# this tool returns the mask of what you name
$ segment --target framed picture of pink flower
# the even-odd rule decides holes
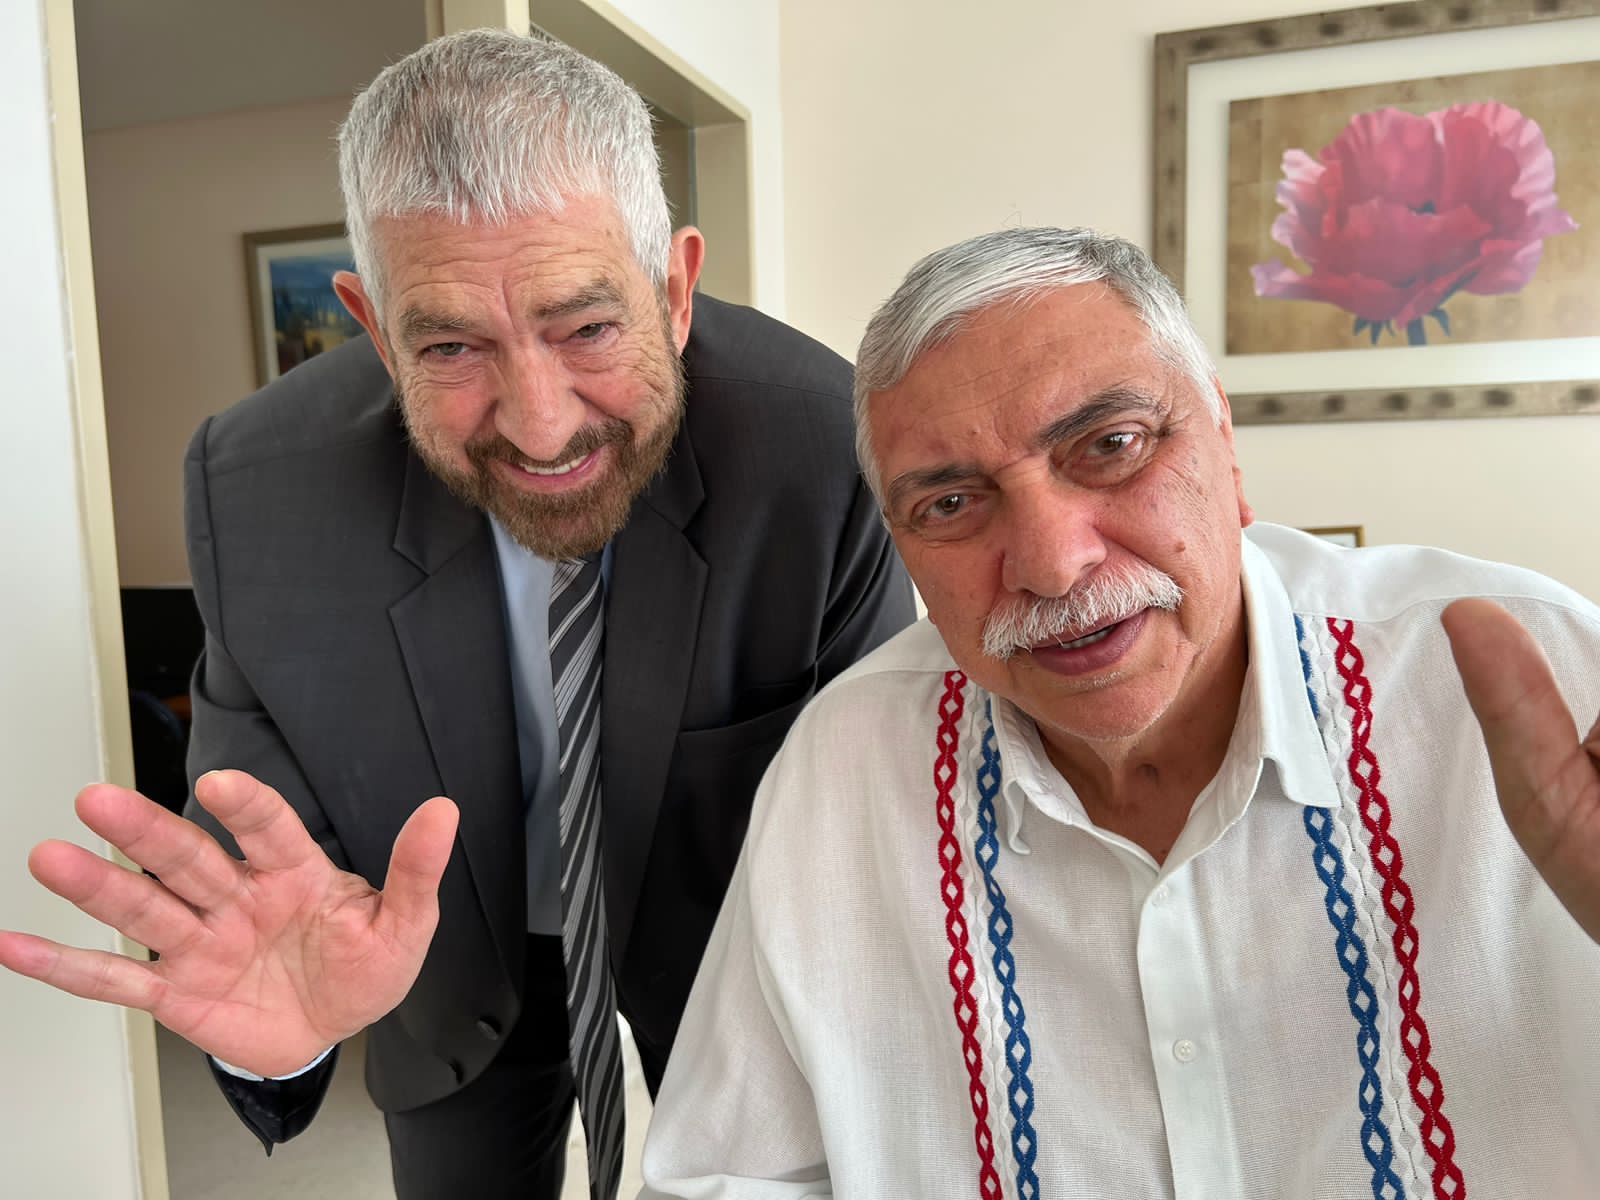
[[[1600,0],[1421,0],[1158,36],[1156,258],[1182,288],[1197,326],[1215,356],[1238,423],[1600,412],[1600,150],[1594,97],[1600,94]]]
[[[1232,101],[1229,120],[1227,354],[1340,349],[1600,335],[1600,157],[1592,153],[1595,98],[1600,95],[1600,60]]]

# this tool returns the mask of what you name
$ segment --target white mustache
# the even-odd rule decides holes
[[[1183,599],[1183,590],[1172,578],[1145,562],[1129,568],[1099,572],[1059,597],[1018,597],[994,611],[985,622],[982,645],[984,655],[1004,661],[1016,653],[1052,639],[1066,642],[1150,608],[1175,611]]]

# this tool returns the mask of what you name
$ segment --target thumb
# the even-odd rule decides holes
[[[1500,800],[1512,829],[1537,862],[1548,851],[1556,832],[1555,814],[1539,811],[1534,802],[1570,765],[1578,739],[1577,727],[1556,683],[1547,658],[1529,633],[1504,609],[1485,599],[1457,600],[1445,610],[1442,619],[1469,702],[1481,726]]]
[[[1513,770],[1528,787],[1542,782],[1540,766],[1549,768],[1569,756],[1578,739],[1576,724],[1560,692],[1543,649],[1510,613],[1491,601],[1475,598],[1456,601],[1446,608],[1441,618],[1470,704],[1482,727],[1498,779],[1503,769]]]
[[[411,815],[396,839],[382,893],[383,911],[393,920],[405,926],[424,928],[430,937],[437,920],[437,893],[440,880],[451,855],[460,813],[451,800],[442,796],[429,799]]]

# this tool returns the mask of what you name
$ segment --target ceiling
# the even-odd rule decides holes
[[[355,93],[383,67],[425,41],[424,0],[137,0],[74,0],[84,128],[90,131],[237,109]]]

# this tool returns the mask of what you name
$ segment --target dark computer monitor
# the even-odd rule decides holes
[[[202,648],[204,631],[191,589],[186,586],[164,587],[126,587],[121,590],[121,609],[129,688],[164,698],[187,694],[191,672]]]
[[[189,793],[184,767],[188,735],[188,691],[190,675],[203,646],[203,628],[190,587],[123,587],[121,605],[128,684],[131,734],[136,785],[141,792],[172,810],[180,812]]]

